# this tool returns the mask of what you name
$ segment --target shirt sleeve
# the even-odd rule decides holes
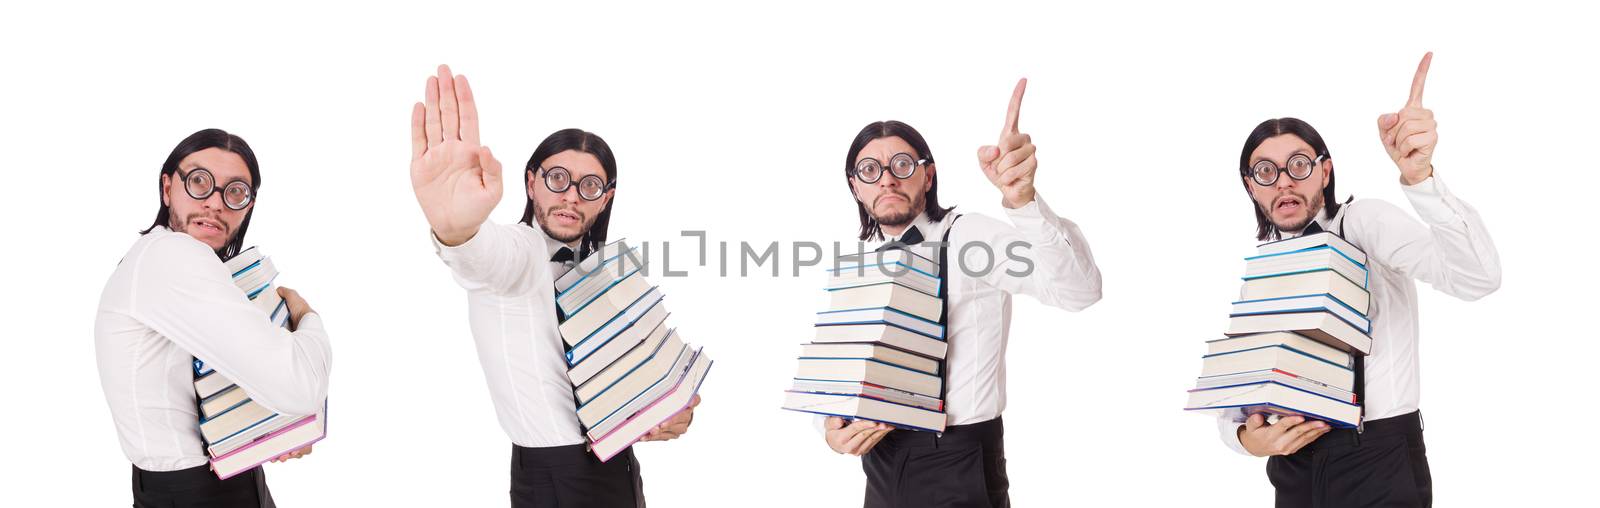
[[[255,401],[275,411],[288,414],[306,415],[320,412],[327,395],[331,356],[330,344],[320,317],[312,312],[302,317],[293,333],[272,323],[233,282],[229,273],[209,247],[183,234],[154,240],[140,258],[132,286],[131,316],[216,370],[241,387]]]
[[[470,291],[480,290],[502,295],[525,294],[541,282],[551,284],[538,268],[547,266],[536,261],[548,260],[549,254],[545,243],[529,235],[522,234],[514,228],[527,226],[495,224],[485,222],[474,236],[458,246],[446,246],[430,233],[437,254],[451,270],[458,284]]]
[[[1243,423],[1235,422],[1230,418],[1220,414],[1217,418],[1217,424],[1220,438],[1227,447],[1243,455],[1251,455],[1244,447],[1239,437],[1239,428],[1244,427]]]
[[[1402,189],[1422,221],[1416,220],[1394,205],[1374,200],[1353,202],[1346,229],[1373,260],[1399,272],[1429,284],[1437,290],[1464,300],[1477,300],[1497,290],[1501,281],[1501,267],[1497,251],[1479,215],[1473,208],[1450,193],[1442,181],[1435,176]]]
[[[1076,224],[1055,214],[1039,195],[1033,201],[1019,208],[1005,210],[1011,224],[979,215],[964,216],[957,224],[959,228],[952,233],[952,247],[963,262],[949,268],[967,270],[985,283],[1011,294],[1027,294],[1048,305],[1072,311],[1080,311],[1101,299],[1102,278],[1087,241]],[[993,269],[978,273],[992,264]],[[987,250],[973,244],[985,244]]]

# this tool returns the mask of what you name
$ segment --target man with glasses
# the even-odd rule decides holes
[[[631,448],[602,463],[586,447],[567,370],[554,295],[554,278],[606,242],[612,202],[616,191],[617,165],[609,147],[599,136],[576,129],[559,130],[540,143],[524,168],[526,207],[519,225],[488,224],[488,215],[502,197],[501,165],[480,142],[475,101],[465,76],[452,76],[447,66],[440,66],[437,76],[428,78],[424,102],[413,106],[411,179],[416,196],[432,229],[436,251],[468,294],[470,324],[499,422],[512,441],[511,498],[514,507],[592,506],[597,507],[644,507],[640,468]],[[650,432],[643,441],[671,440],[688,431],[698,395],[689,408]]]
[[[212,128],[195,133],[179,143],[162,165],[158,182],[161,204],[154,222],[121,260],[103,291],[95,321],[95,346],[100,378],[124,452],[133,466],[133,503],[135,507],[196,506],[258,507],[274,505],[260,467],[220,481],[210,468],[200,429],[192,362],[196,357],[233,382],[260,405],[285,414],[315,414],[326,399],[331,349],[320,318],[293,289],[278,287],[290,313],[290,331],[274,325],[234,283],[222,261],[240,252],[261,182],[259,166],[251,148],[238,136]],[[309,447],[277,458],[295,458],[310,452]]]
[[[844,177],[858,206],[860,240],[886,239],[885,247],[907,247],[931,259],[940,259],[940,244],[945,245],[942,291],[946,308],[941,324],[945,325],[948,350],[943,368],[947,425],[942,433],[904,430],[866,420],[848,422],[833,416],[823,420],[826,443],[837,453],[861,456],[867,478],[866,507],[1009,507],[1001,415],[1005,407],[1005,351],[1009,336],[1012,294],[1027,294],[1050,306],[1078,312],[1100,299],[1101,277],[1085,238],[1074,223],[1057,215],[1036,193],[1033,182],[1037,162],[1030,136],[1019,132],[1017,123],[1026,80],[1021,80],[1015,88],[998,144],[979,148],[978,162],[986,178],[999,189],[1010,224],[977,214],[957,215],[938,205],[936,163],[924,138],[908,125],[897,121],[875,122],[862,130],[848,149]]]
[[[1364,416],[1360,428],[1335,430],[1322,422],[1293,416],[1268,424],[1259,413],[1241,424],[1220,417],[1218,426],[1225,444],[1240,453],[1269,457],[1267,475],[1276,489],[1276,506],[1431,506],[1431,478],[1424,447],[1419,402],[1418,306],[1415,280],[1426,282],[1444,293],[1472,301],[1496,291],[1502,279],[1497,252],[1477,211],[1452,194],[1434,172],[1432,158],[1438,138],[1432,112],[1422,107],[1423,87],[1432,56],[1429,52],[1418,65],[1408,101],[1398,112],[1380,115],[1377,121],[1380,141],[1400,172],[1402,190],[1423,222],[1419,222],[1388,202],[1367,199],[1339,204],[1334,197],[1334,166],[1327,145],[1310,125],[1293,117],[1263,121],[1248,137],[1240,158],[1240,176],[1255,209],[1258,240],[1286,239],[1323,231],[1335,233],[1365,252],[1368,260],[1372,348],[1357,366],[1357,392]]]

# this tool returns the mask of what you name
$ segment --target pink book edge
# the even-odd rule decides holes
[[[215,470],[215,463],[256,446],[275,437],[316,421],[318,415],[310,415],[295,423],[261,437],[249,444],[212,459],[213,468],[221,480],[225,480],[240,473],[250,470],[272,460],[276,455],[226,474],[219,470]],[[304,443],[291,447],[289,451],[295,450],[318,442],[326,437],[326,428],[323,433]]]
[[[660,403],[678,392],[683,386],[683,381],[686,377],[681,379],[671,392],[653,402],[619,425],[611,432],[594,441],[596,443],[612,439],[617,432]],[[649,433],[649,429],[630,438],[626,443],[611,454],[602,456],[596,449],[596,454],[601,462],[606,462],[620,452],[629,448],[645,435]],[[689,403],[693,400],[693,394],[697,394],[706,377],[704,374],[694,387],[690,397],[684,404],[667,416],[650,427],[653,427],[674,417],[688,407]],[[707,376],[711,365],[707,364]],[[593,445],[590,450],[594,450]]]

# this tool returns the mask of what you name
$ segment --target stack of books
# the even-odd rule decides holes
[[[1201,375],[1189,396],[1186,410],[1222,414],[1239,423],[1257,412],[1272,416],[1301,416],[1326,422],[1337,428],[1352,428],[1360,424],[1361,412],[1355,392],[1355,355],[1367,355],[1371,347],[1366,254],[1333,233],[1319,233],[1260,245],[1256,256],[1246,258],[1246,271],[1240,299],[1233,303],[1226,338],[1208,341]]]
[[[567,348],[566,359],[577,405],[577,414],[597,457],[605,462],[687,407],[698,390],[713,361],[698,348],[693,348],[665,323],[668,315],[661,290],[644,279],[645,258],[620,240],[601,247],[555,280],[556,304],[565,318],[559,329]]]
[[[214,472],[224,480],[287,453],[303,448],[324,438],[326,434],[325,414],[297,416],[276,413],[257,403],[237,385],[206,365],[201,359],[196,359],[193,366],[201,419],[199,425]],[[255,247],[251,247],[224,262],[235,283],[275,325],[287,327],[289,316],[286,302],[279,296],[273,283],[277,272],[270,259],[261,255]]]
[[[818,313],[812,342],[801,346],[797,372],[786,395],[784,409],[824,415],[881,422],[909,430],[944,431],[945,421],[943,390],[946,347],[944,326],[940,324],[943,311],[938,262],[904,249],[889,250],[840,256],[827,276],[828,307]]]

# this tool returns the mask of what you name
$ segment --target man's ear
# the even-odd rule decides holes
[[[171,182],[170,175],[166,174],[161,174],[161,199],[163,206],[170,207],[169,196]]]
[[[534,197],[534,187],[535,183],[534,173],[532,170],[528,170],[525,180],[526,183],[525,190],[526,197],[531,201]]]
[[[924,183],[923,193],[927,193],[932,189],[936,179],[936,165],[932,163],[926,165],[926,170],[928,177]]]
[[[1334,170],[1334,166],[1331,158],[1328,158],[1323,161],[1324,169],[1324,177],[1321,185],[1325,188],[1330,180]]]

